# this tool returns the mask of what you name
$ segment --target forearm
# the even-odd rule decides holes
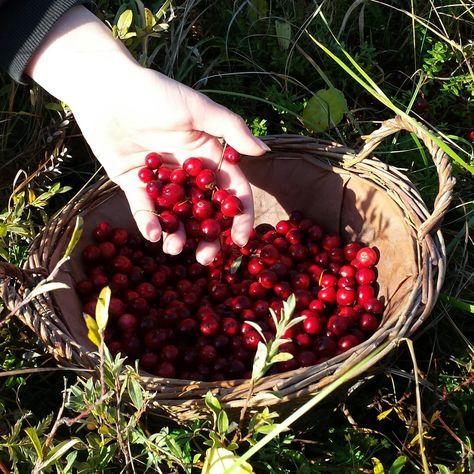
[[[124,71],[130,71],[139,66],[120,41],[113,39],[110,30],[95,16],[83,6],[76,6],[69,10],[54,26],[44,40],[28,65],[25,72],[46,90],[59,99],[64,101],[73,107],[87,95],[89,99],[98,91],[104,92],[110,88],[110,81],[122,80]]]
[[[24,77],[24,70],[40,45],[53,26],[69,9],[78,4],[87,3],[88,0],[0,0],[0,69],[6,71],[15,80],[21,82]]]

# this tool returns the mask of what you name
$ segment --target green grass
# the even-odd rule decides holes
[[[121,12],[130,7],[135,13],[131,28],[141,35],[124,41],[141,62],[194,86],[243,116],[255,134],[307,133],[302,120],[304,106],[315,92],[332,86],[342,90],[350,111],[338,125],[317,135],[353,146],[360,145],[359,135],[370,133],[381,121],[403,113],[431,132],[451,157],[456,181],[452,205],[442,224],[448,255],[447,274],[441,297],[428,321],[413,335],[415,359],[403,344],[350,390],[338,391],[325,399],[287,431],[252,450],[250,460],[255,472],[282,474],[368,472],[404,473],[425,471],[463,473],[474,472],[474,420],[474,318],[473,263],[474,143],[467,137],[473,126],[473,57],[474,9],[467,1],[402,2],[354,1],[324,2],[318,9],[309,1],[296,2],[255,0],[247,2],[183,1],[166,8],[159,20],[168,28],[153,32],[142,27],[139,1],[98,0],[97,13],[105,20],[116,25]],[[152,461],[164,472],[199,472],[209,438],[210,422],[176,427],[142,414],[139,423],[130,427],[130,438],[121,441],[115,436],[105,448],[98,445],[99,428],[113,430],[103,413],[54,428],[59,413],[71,420],[82,412],[86,390],[74,372],[55,371],[55,363],[32,334],[14,319],[1,329],[0,376],[0,472],[32,472],[40,451],[50,435],[51,445],[41,451],[46,457],[54,445],[67,447],[49,472],[63,472],[68,461],[88,472],[122,472],[124,461],[134,461],[135,472],[144,472],[146,444],[151,438],[159,448]],[[14,85],[6,76],[0,77],[0,133],[2,217],[0,238],[8,260],[18,265],[25,257],[27,246],[44,222],[92,177],[98,166],[75,128],[67,128],[68,154],[54,164],[60,174],[44,169],[45,154],[52,151],[45,142],[49,125],[64,118],[56,102],[38,89]],[[383,161],[404,168],[430,205],[436,195],[438,179],[426,150],[408,134],[396,134],[376,151]],[[39,195],[49,189],[54,181],[73,188],[69,193],[53,195],[40,207],[31,206],[31,198],[18,212],[18,222],[8,217],[8,201],[12,192]],[[124,408],[123,421],[129,423],[141,409],[128,410],[117,400],[110,406]],[[78,403],[62,403],[65,385]],[[163,2],[145,2],[156,14]],[[248,444],[236,450],[241,456],[250,451]],[[422,429],[424,449],[422,456],[418,435]],[[130,452],[123,451],[123,442],[129,443]],[[414,360],[418,369],[418,381],[414,375]],[[420,97],[429,105],[419,108]],[[39,449],[33,432],[38,434]]]

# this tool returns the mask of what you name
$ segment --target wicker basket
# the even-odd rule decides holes
[[[250,412],[260,405],[276,404],[273,408],[282,413],[289,413],[383,345],[369,365],[374,364],[395,348],[400,339],[413,333],[429,315],[438,296],[445,273],[445,248],[439,225],[450,203],[454,182],[447,156],[427,137],[401,118],[397,117],[383,123],[380,128],[365,138],[365,145],[358,153],[341,145],[302,136],[271,136],[264,139],[273,150],[263,158],[243,157],[242,166],[253,187],[256,210],[256,222],[274,223],[293,209],[299,208],[331,232],[340,232],[347,239],[363,241],[378,248],[381,256],[378,266],[380,290],[387,306],[380,327],[370,338],[357,347],[318,365],[266,377],[255,387],[255,392],[273,389],[280,393],[281,399],[250,400]],[[19,318],[35,332],[60,364],[84,368],[97,368],[97,356],[87,339],[78,298],[72,289],[38,296],[18,311]],[[78,213],[84,216],[84,236],[88,235],[97,221],[106,217],[114,224],[126,225],[133,230],[134,225],[122,192],[111,181],[103,179],[61,210],[33,242],[25,271],[40,268],[51,270],[64,252]],[[206,382],[157,378],[143,374],[143,383],[154,394],[153,407],[180,421],[202,416],[205,411],[203,397],[210,388],[226,409],[238,411],[245,402],[250,384],[245,380]],[[401,130],[413,132],[425,143],[432,157],[439,176],[439,190],[432,213],[428,210],[418,192],[406,176],[397,169],[369,156],[383,138]],[[34,287],[34,279],[24,277],[21,287],[13,282],[19,271],[6,266],[1,282],[2,296],[8,308],[13,309]],[[74,260],[87,243],[80,241],[73,254],[71,265],[63,267],[57,278],[73,285],[81,270],[75,269]]]

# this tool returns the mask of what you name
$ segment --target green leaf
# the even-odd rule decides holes
[[[151,29],[155,26],[156,22],[156,18],[155,17],[149,8],[144,8],[145,28],[147,29]]]
[[[202,474],[221,474],[225,471],[234,474],[253,474],[254,472],[252,466],[246,462],[232,470],[232,467],[240,456],[225,448],[219,447],[212,447],[206,451],[206,456],[202,470]]]
[[[252,374],[252,379],[257,380],[263,376],[266,365],[268,352],[267,346],[263,342],[259,341],[253,363]]]
[[[110,302],[111,296],[111,291],[109,287],[104,287],[101,291],[98,298],[95,312],[95,316],[97,324],[98,330],[100,333],[104,332],[107,325],[108,319],[108,310]]]
[[[438,474],[452,474],[451,470],[447,467],[445,465],[439,464],[434,464],[438,469]]]
[[[24,428],[26,433],[30,439],[35,450],[40,461],[43,459],[43,452],[40,440],[39,439],[38,434],[35,428],[31,427]]]
[[[124,34],[127,32],[131,25],[133,20],[133,13],[131,9],[127,9],[121,14],[117,23],[117,27],[119,31],[119,35]]]
[[[284,300],[283,303],[283,312],[284,320],[288,322],[291,318],[295,310],[296,306],[296,298],[294,294],[292,293],[285,302]]]
[[[100,347],[101,340],[97,324],[94,318],[88,314],[84,313],[85,322],[88,329],[88,337],[91,342],[98,347]]]
[[[342,119],[345,113],[348,109],[346,101],[342,92],[335,88],[320,90],[307,102],[302,115],[303,122],[306,128],[314,132],[322,132],[337,125]]]
[[[405,465],[407,461],[407,457],[403,455],[401,455],[395,460],[389,469],[389,470],[388,474],[399,474]]]
[[[280,20],[276,19],[275,22],[275,29],[279,46],[283,51],[288,50],[290,44],[292,33],[291,24],[285,20]]]
[[[263,392],[259,392],[252,396],[252,400],[254,401],[263,400],[279,400],[283,397],[277,392],[273,391],[261,391]]]
[[[4,260],[9,261],[9,256],[8,252],[2,244],[0,244],[0,255]]]
[[[233,274],[238,270],[241,264],[243,257],[241,254],[240,256],[235,259],[232,263],[230,269],[230,273]]]
[[[143,404],[143,396],[142,389],[139,383],[133,377],[129,377],[127,385],[128,393],[133,404],[137,410],[141,409]]]
[[[229,421],[227,413],[223,410],[219,412],[217,419],[217,429],[220,435],[225,435],[229,427]]]
[[[261,328],[259,324],[254,321],[247,320],[244,322],[254,328],[263,340],[265,341],[265,337]]]
[[[260,19],[266,17],[268,14],[268,5],[267,0],[249,0],[247,8],[247,16],[251,22],[255,22]]]
[[[82,234],[84,221],[82,217],[81,216],[77,216],[75,226],[64,255],[64,257],[66,257],[70,256],[72,252],[80,238]]]
[[[64,441],[55,446],[49,451],[47,456],[44,462],[40,464],[40,469],[43,469],[59,460],[62,456],[74,446],[82,441],[78,438],[74,438],[69,440]]]
[[[290,353],[286,352],[282,352],[277,354],[271,358],[270,363],[272,364],[280,362],[284,362],[292,359],[293,357],[294,356]]]
[[[7,234],[7,226],[3,223],[1,224],[0,225],[0,238],[2,238],[6,236]]]
[[[378,458],[374,457],[371,458],[373,465],[373,473],[376,474],[384,474],[385,472],[384,468],[382,464]]]
[[[222,408],[220,403],[218,399],[213,395],[211,391],[208,391],[205,396],[205,403],[208,409],[215,413],[217,415],[216,416],[221,412]]]
[[[45,293],[59,289],[69,289],[70,287],[64,283],[58,282],[50,282],[48,283],[40,284],[34,288],[32,292],[28,295],[29,298],[33,298],[41,294]]]

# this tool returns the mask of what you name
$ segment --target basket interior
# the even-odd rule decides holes
[[[376,185],[370,180],[329,164],[312,156],[302,153],[297,156],[278,156],[272,159],[245,157],[241,165],[252,186],[256,213],[256,224],[264,222],[274,224],[279,220],[287,217],[292,210],[298,209],[324,227],[327,232],[340,233],[346,242],[357,240],[375,247],[380,253],[378,268],[379,295],[384,298],[386,306],[383,323],[399,316],[419,273],[415,231],[408,221],[402,209],[391,195],[380,185]],[[62,267],[57,279],[69,285],[71,289],[55,291],[53,295],[56,305],[73,338],[87,349],[95,350],[87,338],[87,332],[82,315],[81,304],[73,288],[76,282],[85,277],[80,259],[82,249],[90,242],[91,231],[99,221],[107,220],[114,226],[121,226],[138,233],[123,193],[119,190],[104,199],[90,202],[81,213],[84,219],[83,235],[67,264]],[[62,235],[48,263],[49,269],[53,269],[56,262],[62,256],[70,238],[74,224],[72,219],[67,229]]]

